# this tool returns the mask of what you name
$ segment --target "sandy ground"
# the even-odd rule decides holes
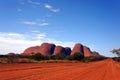
[[[86,63],[55,63],[35,63],[19,64],[0,64],[0,80],[120,80],[120,65],[113,61],[109,59],[110,60],[105,60],[96,62]]]

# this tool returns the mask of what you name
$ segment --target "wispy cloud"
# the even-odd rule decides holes
[[[40,5],[40,2],[34,2],[31,0],[27,0],[28,3],[35,5]]]
[[[54,7],[48,4],[44,4],[44,7],[48,9],[53,12],[59,12],[61,10],[57,9],[53,8]]]
[[[36,5],[38,7],[43,6],[43,7],[48,9],[53,12],[55,12],[55,13],[60,11],[60,9],[55,8],[52,6],[46,3],[40,2],[42,1],[37,1],[29,0],[23,1],[21,0],[20,3],[20,4],[24,5],[26,3],[31,5],[32,7],[34,4],[34,8]]]
[[[43,21],[39,22],[35,21],[23,21],[22,24],[24,24],[34,26],[48,26],[49,24],[47,22]]]
[[[46,22],[42,22],[38,24],[41,26],[45,26],[50,25]]]
[[[6,33],[0,32],[0,45],[1,51],[0,49],[0,54],[5,54],[10,52],[21,53],[28,47],[32,46],[41,45],[41,43],[46,42],[54,43],[55,44],[65,46],[69,46],[71,47],[75,44],[72,42],[64,42],[57,40],[49,38],[46,37],[48,36],[44,33],[37,33],[31,34],[33,33],[26,34],[12,33]]]
[[[41,31],[35,30],[30,31],[33,33],[39,33]]]
[[[16,39],[23,39],[23,35],[22,35],[18,33],[4,33],[0,32],[0,37],[5,37],[7,39],[13,38]]]
[[[40,10],[35,8],[39,8],[49,9],[47,10],[55,13],[60,12],[60,9],[56,8],[53,8],[55,7],[50,5],[50,4],[45,3],[41,1],[37,1],[37,0],[36,1],[32,0],[19,0],[19,4],[21,4],[21,6],[26,6],[23,4],[26,4],[30,6],[26,8],[32,7],[36,9],[33,10],[38,10]],[[47,26],[51,23],[44,21],[32,21],[26,20],[28,21],[23,21],[22,24],[24,24],[32,26]],[[43,18],[46,20],[47,19],[51,17],[52,15],[53,17],[53,15],[49,13],[48,12],[46,16],[46,13]],[[25,9],[20,8],[17,9],[18,12],[21,12]],[[21,14],[23,14],[22,12]],[[38,12],[39,12],[40,11],[38,11]]]
[[[28,25],[36,25],[37,23],[33,21],[24,21],[21,23]]]

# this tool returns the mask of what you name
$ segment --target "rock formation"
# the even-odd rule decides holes
[[[36,46],[34,47],[30,47],[25,50],[22,54],[23,55],[32,55],[36,53],[40,53],[41,51],[41,50],[40,46]]]
[[[54,52],[53,56],[54,55],[56,55],[60,53],[65,53],[65,48],[61,46],[56,46]]]
[[[54,51],[55,45],[53,44],[47,43],[43,43],[40,48],[40,53],[44,55],[52,55]]]
[[[32,55],[36,53],[41,53],[41,54],[46,56],[47,55],[56,55],[60,53],[64,53],[66,55],[72,55],[77,52],[84,53],[82,54],[86,57],[99,55],[99,53],[94,51],[93,53],[87,46],[83,46],[83,45],[79,43],[75,44],[75,45],[72,50],[71,52],[71,48],[67,47],[57,46],[53,44],[48,43],[44,43],[42,44],[41,45],[41,46],[30,47],[25,50],[22,54],[23,55]]]
[[[93,51],[92,54],[92,56],[99,56],[99,53],[95,51]]]
[[[92,52],[91,51],[88,47],[84,46],[83,48],[84,52],[84,56],[87,57],[92,56]]]
[[[79,43],[77,43],[76,45],[75,43],[74,49],[73,47],[71,55],[77,52],[84,53],[83,50],[83,45]]]
[[[69,47],[65,47],[65,55],[70,55],[71,53],[71,48]]]

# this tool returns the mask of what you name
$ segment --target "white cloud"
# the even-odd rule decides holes
[[[30,25],[36,25],[37,23],[33,21],[24,21],[21,23],[25,24]]]
[[[45,4],[45,8],[52,9],[52,6],[47,4]]]
[[[49,24],[48,23],[43,21],[39,22],[33,21],[23,21],[22,23],[27,25],[36,26],[48,26]]]
[[[28,3],[36,5],[40,5],[40,3],[38,2],[34,2],[31,0],[27,0],[28,2]]]
[[[41,31],[35,30],[30,31],[33,33],[39,33]]]
[[[61,10],[53,8],[51,5],[47,4],[46,4],[43,6],[53,12],[59,12]]]
[[[5,37],[7,39],[13,38],[14,39],[23,39],[24,38],[23,35],[18,34],[20,33],[4,33],[0,32],[0,37]]]
[[[43,39],[47,36],[46,35],[45,33],[41,34],[37,34],[36,38],[39,39]]]
[[[42,22],[38,25],[43,26],[45,26],[50,25],[46,22]]]
[[[59,12],[61,10],[57,9],[52,9],[53,12]]]
[[[35,34],[30,33],[26,34],[12,33],[6,33],[0,32],[0,54],[6,54],[10,52],[21,53],[27,48],[31,46],[41,45],[41,43],[46,42],[55,43],[53,44],[64,46],[64,47],[67,46],[73,47],[74,43],[72,42],[64,42],[49,38],[46,37],[48,36],[44,33],[33,33]]]

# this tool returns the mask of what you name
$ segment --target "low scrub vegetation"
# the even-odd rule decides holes
[[[24,63],[39,62],[79,62],[77,61],[87,62],[96,61],[106,59],[106,57],[100,56],[96,56],[84,57],[83,53],[82,53],[77,52],[77,53],[72,54],[74,55],[65,55],[64,53],[60,53],[56,55],[49,56],[45,56],[40,53],[38,53],[31,55],[27,56],[29,55],[24,56],[16,54],[8,55],[0,55],[0,63]]]
[[[89,62],[102,60],[107,59],[107,57],[102,56],[98,55],[100,56],[95,56],[85,57],[81,60],[84,62]]]
[[[120,57],[115,57],[111,59],[115,60],[114,61],[120,62]]]

